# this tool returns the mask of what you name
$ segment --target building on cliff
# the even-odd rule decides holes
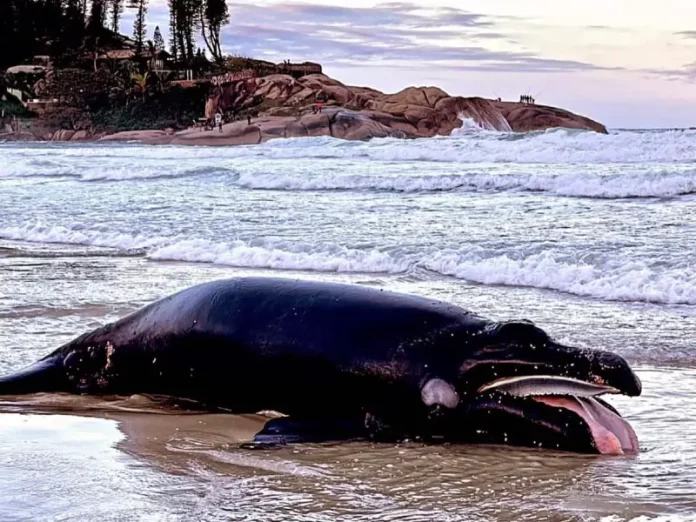
[[[292,76],[296,79],[309,74],[322,74],[323,70],[321,64],[312,62],[294,63],[288,61],[281,64],[278,64],[279,72]]]

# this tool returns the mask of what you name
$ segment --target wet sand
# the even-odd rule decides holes
[[[696,509],[696,500],[669,485],[674,502],[671,509],[644,486],[669,468],[651,436],[642,442],[643,453],[636,457],[609,458],[503,447],[364,443],[308,445],[261,451],[240,450],[240,443],[250,439],[268,417],[257,415],[210,414],[175,408],[169,402],[139,396],[102,398],[43,394],[4,399],[0,405],[0,486],[6,500],[0,504],[0,520],[298,520],[515,521],[653,520],[652,515],[659,512],[665,520],[688,520],[684,510]],[[649,385],[663,377],[654,371],[640,373]],[[649,396],[647,400],[655,418],[655,407]],[[653,478],[646,470],[661,471]]]

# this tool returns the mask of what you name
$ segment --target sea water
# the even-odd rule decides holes
[[[51,519],[66,513],[63,497],[74,498],[73,515],[81,520],[103,520],[106,515],[132,520],[512,520],[687,520],[696,517],[696,266],[696,130],[613,131],[608,135],[559,129],[523,134],[483,131],[469,126],[450,137],[413,140],[379,139],[364,143],[322,138],[283,139],[248,147],[185,147],[108,144],[3,143],[0,153],[0,372],[15,370],[83,332],[124,315],[153,300],[196,283],[231,276],[256,274],[350,282],[445,299],[494,319],[529,318],[562,342],[614,351],[628,358],[645,384],[642,398],[610,398],[636,430],[643,452],[632,458],[592,458],[539,451],[489,448],[356,445],[321,446],[248,456],[222,437],[225,428],[189,430],[187,436],[146,451],[123,442],[133,438],[128,422],[61,416],[0,416],[0,519]],[[96,467],[84,456],[94,454]]]

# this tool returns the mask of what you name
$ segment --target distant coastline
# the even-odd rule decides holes
[[[362,140],[379,137],[418,138],[449,135],[465,121],[487,130],[522,132],[558,128],[580,129],[606,133],[604,125],[566,110],[539,104],[532,96],[521,95],[519,101],[492,100],[480,97],[452,96],[435,86],[409,87],[389,95],[372,88],[347,85],[324,74],[322,64],[310,62],[276,64],[244,57],[228,57],[212,63],[201,54],[192,62],[177,63],[165,50],[138,51],[126,37],[112,33],[111,49],[93,53],[87,51],[59,64],[50,56],[34,56],[32,63],[10,67],[0,78],[0,140],[81,141],[114,140],[137,140],[153,144],[230,145],[262,143],[271,139],[310,136],[328,136],[350,140]]]
[[[578,129],[606,133],[606,128],[598,122],[555,107],[526,103],[492,100],[476,97],[454,97],[435,87],[409,87],[395,94],[385,94],[370,88],[347,86],[323,74],[312,74],[296,78],[286,74],[272,74],[260,77],[236,79],[214,87],[205,102],[204,116],[197,121],[192,120],[189,129],[163,128],[138,129],[112,132],[99,129],[65,129],[62,121],[39,118],[33,119],[31,127],[17,132],[5,124],[0,139],[11,140],[74,141],[139,141],[150,144],[161,144],[222,146],[255,144],[278,138],[326,136],[350,140],[363,140],[378,137],[413,138],[449,135],[467,120],[487,130],[522,132],[559,128]],[[226,115],[221,127],[215,123],[216,114]]]
[[[559,128],[580,129],[606,133],[605,125],[562,109],[539,104],[530,93],[520,93],[519,100],[508,100],[453,96],[434,86],[409,87],[390,95],[372,88],[347,85],[326,75],[320,62],[283,60],[279,63],[238,55],[225,55],[220,44],[221,28],[230,21],[226,2],[201,0],[201,24],[196,17],[179,17],[171,3],[172,24],[168,46],[159,25],[149,35],[146,21],[147,1],[139,0],[129,6],[136,9],[132,38],[119,32],[120,11],[114,7],[106,24],[104,2],[58,5],[42,2],[12,2],[0,33],[4,51],[0,56],[0,140],[83,141],[136,139],[151,143],[226,145],[259,143],[283,137],[326,136],[350,140],[364,140],[377,137],[418,138],[449,135],[465,122],[489,130],[520,132]],[[37,24],[32,22],[38,15],[51,23]],[[199,35],[206,49],[197,45]]]

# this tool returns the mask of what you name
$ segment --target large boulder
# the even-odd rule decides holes
[[[407,137],[405,133],[391,128],[370,118],[368,115],[357,112],[349,111],[339,111],[332,115],[330,129],[333,137],[351,140],[364,140],[373,138],[396,137],[402,138]]]
[[[69,130],[63,129],[55,132],[51,137],[51,141],[70,141],[75,134],[75,130]]]
[[[572,113],[566,110],[548,106],[538,105],[531,105],[513,102],[492,102],[505,118],[514,132],[525,132],[543,130],[550,128],[564,128],[590,130],[601,133],[608,134],[605,126],[589,118]]]
[[[280,74],[275,74],[255,79],[256,86],[252,95],[263,98],[264,100],[279,101],[284,101],[291,97],[296,92],[302,88],[292,76]]]
[[[425,107],[434,108],[437,102],[441,99],[449,97],[447,93],[436,87],[409,87],[395,94],[381,96],[377,100],[377,104],[388,104]]]
[[[97,141],[103,142],[122,141],[148,141],[167,137],[168,135],[165,131],[159,130],[137,130],[135,131],[125,131],[101,137]],[[86,131],[76,131],[71,137],[71,141],[83,140],[86,135]]]

